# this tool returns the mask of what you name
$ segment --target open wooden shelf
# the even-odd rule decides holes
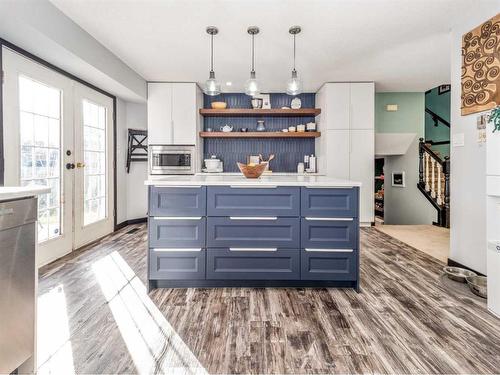
[[[322,109],[316,108],[288,109],[247,109],[231,108],[229,109],[200,109],[199,113],[206,117],[265,117],[263,116],[272,117],[313,117],[319,115]]]
[[[240,132],[235,131],[235,132],[199,132],[200,137],[205,138],[315,138],[320,137],[321,133],[319,132]]]

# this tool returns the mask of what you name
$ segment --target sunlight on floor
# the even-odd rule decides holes
[[[37,362],[39,365],[38,374],[61,374],[68,375],[75,374],[72,347],[70,337],[65,293],[62,284],[38,297],[37,328]]]
[[[155,372],[170,374],[207,374],[204,368],[147,295],[145,287],[137,277],[129,266],[117,252],[114,252],[96,262],[92,266],[103,293],[112,312],[121,334],[139,374],[149,374]]]

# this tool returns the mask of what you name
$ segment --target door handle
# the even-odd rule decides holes
[[[81,162],[77,162],[76,167],[79,168],[83,168],[85,167],[85,163]]]
[[[66,169],[70,170],[75,168],[75,164],[73,163],[67,163],[66,165]]]

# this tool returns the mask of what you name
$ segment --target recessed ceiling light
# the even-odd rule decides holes
[[[226,82],[226,86],[232,86],[232,82],[231,81],[227,81],[229,82]]]

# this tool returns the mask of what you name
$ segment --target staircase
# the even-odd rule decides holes
[[[420,137],[419,148],[419,180],[417,187],[438,211],[438,222],[434,224],[439,226],[449,228],[450,224],[450,163],[448,155],[442,159],[440,155],[431,149],[433,141],[425,141]]]

